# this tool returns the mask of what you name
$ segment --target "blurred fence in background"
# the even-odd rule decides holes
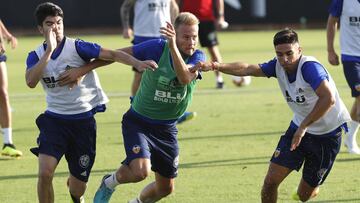
[[[245,27],[257,29],[265,29],[270,26],[282,24],[296,24],[305,27],[325,27],[326,20],[328,15],[327,11],[331,0],[225,0],[225,16],[230,25],[230,28],[238,28]],[[67,28],[77,29],[94,28],[121,29],[120,8],[123,0],[53,0],[53,2],[59,5],[63,8],[65,15],[64,23]],[[35,31],[35,22],[33,14],[36,6],[40,3],[46,1],[36,0],[1,0],[0,7],[0,17],[7,26],[12,29]],[[103,31],[96,29],[97,33]]]

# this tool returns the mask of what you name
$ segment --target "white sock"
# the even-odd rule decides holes
[[[140,199],[140,197],[138,197],[134,199],[129,201],[128,203],[143,203]]]
[[[352,120],[352,121],[349,122],[349,128],[348,137],[348,141],[350,141],[349,145],[350,144],[356,143],[356,137],[359,127],[360,123]]]
[[[224,81],[222,75],[218,75],[217,77],[216,75],[216,81],[221,83],[222,82]]]
[[[4,145],[5,144],[13,144],[12,135],[12,128],[2,128],[3,138]]]
[[[117,180],[116,176],[116,172],[113,173],[113,174],[104,180],[105,185],[109,188],[111,189],[115,189],[116,186],[120,184]]]

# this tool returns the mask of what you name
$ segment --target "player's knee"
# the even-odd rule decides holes
[[[160,196],[163,197],[165,197],[171,194],[172,192],[173,194],[174,188],[175,190],[174,184],[170,184],[170,185],[163,186],[159,188],[159,192],[158,190]]]
[[[305,202],[312,198],[313,198],[318,195],[319,191],[319,188],[318,187],[316,188],[315,189],[311,191],[307,191],[298,193],[298,194],[300,201]]]
[[[141,181],[145,179],[149,176],[150,171],[145,168],[141,168],[143,169],[135,170],[134,169],[133,174],[136,180],[137,181]]]
[[[267,176],[264,181],[263,186],[263,190],[276,188],[278,187],[280,183],[274,179],[268,176]]]
[[[39,181],[44,182],[51,182],[53,178],[54,174],[53,171],[49,170],[41,170],[40,172],[39,170],[38,178],[39,176]]]

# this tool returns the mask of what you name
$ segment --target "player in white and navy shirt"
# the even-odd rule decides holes
[[[294,197],[304,202],[318,194],[319,190],[319,186],[323,183],[330,172],[341,145],[341,138],[342,130],[347,128],[346,122],[350,120],[350,116],[344,104],[340,98],[334,82],[330,75],[323,65],[313,57],[302,55],[302,50],[299,44],[297,33],[290,29],[285,29],[274,35],[274,45],[276,54],[276,58],[266,63],[258,64],[254,65],[243,62],[229,63],[219,63],[215,62],[205,63],[199,63],[195,70],[200,68],[204,71],[213,70],[218,70],[224,73],[240,76],[275,77],[278,81],[282,93],[286,102],[294,114],[286,133],[282,135],[272,157],[268,172],[265,178],[262,190],[262,202],[274,202],[277,198],[277,190],[282,181],[294,170],[299,170],[303,165],[303,174],[297,192]]]
[[[54,202],[54,194],[52,182],[56,167],[63,156],[67,159],[70,174],[68,184],[72,203],[82,202],[88,179],[95,159],[96,149],[96,123],[94,113],[105,111],[105,104],[109,101],[102,89],[96,72],[92,70],[79,79],[78,84],[73,84],[62,86],[61,81],[62,75],[69,71],[75,70],[79,71],[81,66],[96,58],[119,62],[136,67],[141,71],[149,67],[155,68],[157,64],[153,61],[140,61],[122,51],[115,51],[103,48],[96,44],[70,38],[64,36],[63,13],[61,7],[49,2],[39,4],[35,11],[39,32],[44,35],[45,42],[39,45],[34,51],[30,52],[27,59],[26,82],[30,88],[35,88],[40,81],[46,94],[46,100],[47,106],[45,112],[35,120],[40,132],[37,142],[39,146],[30,150],[39,157],[38,192],[39,202]]]

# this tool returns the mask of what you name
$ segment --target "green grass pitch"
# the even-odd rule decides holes
[[[268,167],[269,160],[280,136],[287,128],[292,115],[280,93],[276,79],[254,78],[250,86],[238,88],[233,85],[230,76],[225,76],[225,89],[216,91],[214,73],[203,73],[203,80],[199,82],[195,92],[193,102],[189,110],[198,112],[198,118],[179,126],[180,162],[179,175],[176,179],[176,188],[174,193],[160,202],[167,203],[223,203],[234,202],[245,203],[260,202],[260,194],[262,183]],[[14,140],[17,147],[24,152],[24,156],[17,160],[0,157],[0,202],[6,203],[11,202],[32,203],[37,201],[37,158],[29,152],[29,148],[35,145],[38,132],[34,120],[45,108],[45,99],[42,88],[28,89],[25,83],[25,61],[28,53],[44,40],[40,37],[19,37],[19,47],[15,50],[7,49],[10,98],[13,111]],[[132,75],[131,68],[121,64],[114,64],[97,70],[103,87],[110,97],[107,112],[96,115],[98,124],[97,155],[85,196],[86,202],[92,202],[92,198],[104,174],[114,171],[125,157],[121,132],[121,121],[123,113],[129,108],[129,94]],[[360,156],[348,154],[343,145],[332,171],[324,185],[320,189],[320,195],[311,202],[360,202]],[[225,62],[240,60],[252,63],[266,62],[275,56],[272,44],[272,38],[276,31],[244,31],[219,33],[220,49]],[[351,108],[352,100],[341,67],[332,67],[327,63],[326,40],[325,30],[299,30],[299,35],[304,55],[314,55],[327,67],[337,84],[340,94],[347,106]],[[58,167],[53,181],[55,194],[55,202],[70,202],[65,180],[68,176],[66,161],[62,159]],[[154,179],[153,175],[141,183],[118,186],[111,202],[124,202],[136,196],[143,187]],[[129,46],[130,42],[125,40],[119,35],[76,36],[85,40],[96,42],[107,48],[117,48]],[[291,202],[290,197],[300,180],[301,172],[293,172],[283,183],[279,190],[279,202]]]

